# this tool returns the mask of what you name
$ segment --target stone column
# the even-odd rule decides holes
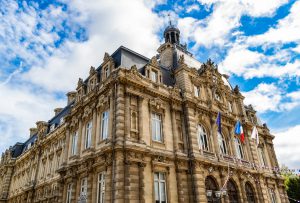
[[[144,173],[146,172],[144,171],[146,164],[144,163],[138,163],[139,171],[139,202],[141,203],[145,203],[145,177]]]
[[[77,153],[75,154],[79,155],[81,154],[81,150],[82,142],[83,133],[82,130],[83,132],[82,125],[82,120],[83,119],[79,118],[79,123],[78,132],[77,147]]]
[[[131,126],[130,105],[130,94],[126,93],[125,96],[125,140],[131,139],[130,138],[130,132]]]
[[[214,130],[216,125],[212,117],[210,120],[210,122],[211,128],[210,133],[212,145],[212,149],[213,148],[215,153],[217,156],[218,158],[220,154],[220,149],[218,141],[218,137],[217,133],[219,132],[215,131]]]
[[[145,139],[144,135],[143,126],[143,107],[144,99],[143,97],[139,97],[138,100],[138,124],[139,138],[139,142],[141,143],[145,143],[144,139]]]
[[[70,151],[70,147],[69,149],[70,143],[70,131],[68,127],[66,129],[66,145],[64,151],[63,157],[63,161],[62,166],[65,166],[67,164],[68,156],[68,155]],[[54,158],[53,156],[53,160],[55,160]]]
[[[124,202],[126,203],[135,202],[139,202],[140,194],[139,196],[140,189],[139,170],[138,163],[132,163],[129,161],[128,160],[125,164],[125,174],[124,181],[125,187]]]
[[[93,108],[92,119],[92,128],[93,126],[92,131],[91,146],[91,148],[96,148],[96,129],[98,128],[97,123],[97,115],[96,108]]]
[[[171,119],[172,126],[173,142],[173,148],[175,149],[173,149],[175,153],[178,151],[178,135],[176,127],[177,126],[176,119],[176,109],[175,111],[174,107],[171,106],[170,111],[171,109],[171,117],[172,121]]]

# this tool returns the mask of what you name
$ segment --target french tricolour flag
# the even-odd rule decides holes
[[[235,126],[235,134],[240,136],[240,140],[244,143],[245,138],[242,125],[241,125],[240,121],[237,121],[236,125]]]

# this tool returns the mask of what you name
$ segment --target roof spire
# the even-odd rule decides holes
[[[168,15],[169,20],[169,24],[167,28],[165,29],[164,34],[165,42],[169,42],[170,43],[179,45],[180,43],[180,32],[178,28],[173,25],[171,20],[170,13]]]
[[[169,25],[172,26],[172,21],[171,20],[170,13],[168,13]]]

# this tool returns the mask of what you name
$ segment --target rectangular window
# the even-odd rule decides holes
[[[108,78],[110,74],[109,66],[106,66],[104,69],[105,78]]]
[[[108,138],[108,125],[109,117],[109,113],[110,112],[106,111],[102,113],[101,129],[101,136],[102,140],[104,140]]]
[[[87,177],[86,177],[81,180],[80,195],[80,199],[84,199],[87,200]]]
[[[196,86],[194,86],[194,95],[195,97],[199,97],[200,95],[200,88]]]
[[[154,141],[158,141],[162,142],[163,141],[162,137],[162,133],[161,128],[162,128],[161,123],[161,115],[156,113],[152,113],[152,138]]]
[[[71,182],[69,185],[68,183],[67,190],[66,203],[71,203],[72,197],[72,189],[73,185]]]
[[[60,120],[60,125],[64,124],[64,117],[61,117]]]
[[[89,148],[91,147],[92,131],[92,121],[89,121],[86,126],[86,130],[85,143],[85,149]]]
[[[105,201],[105,173],[103,172],[99,174],[98,177],[98,184],[97,199],[97,203],[104,203]]]
[[[72,135],[72,139],[71,152],[72,155],[76,155],[77,153],[77,145],[78,135],[78,131],[77,131]]]
[[[53,132],[55,128],[55,124],[52,124],[50,127],[50,132]]]
[[[155,199],[155,203],[166,203],[167,201],[166,185],[165,174],[160,172],[156,172],[155,174],[154,172],[154,183]]]
[[[258,147],[259,154],[261,165],[262,166],[266,166],[266,162],[264,154],[263,149],[261,146],[259,149]]]
[[[154,82],[158,82],[158,75],[157,71],[153,71],[152,69],[151,74],[151,80]]]

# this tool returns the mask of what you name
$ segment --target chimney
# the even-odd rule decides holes
[[[56,108],[54,109],[55,115],[55,116],[61,112],[63,108]]]
[[[35,134],[37,133],[37,128],[31,128],[29,129],[30,131],[30,137],[31,137]]]
[[[66,95],[68,99],[68,104],[67,102],[68,106],[73,100],[74,102],[76,95],[76,91],[70,91],[72,92],[68,92]]]

